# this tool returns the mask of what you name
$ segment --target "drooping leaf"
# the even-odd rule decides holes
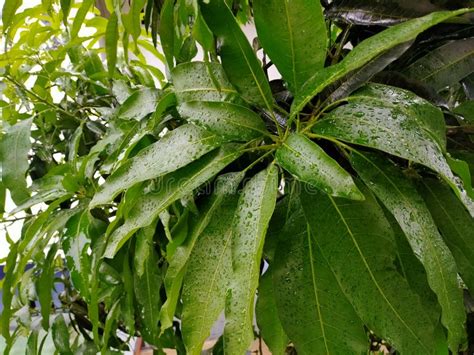
[[[437,294],[438,300],[442,308],[442,322],[448,331],[448,340],[451,350],[455,352],[466,340],[464,325],[466,319],[463,302],[463,297],[457,281],[457,270],[454,258],[440,235],[427,207],[413,184],[395,166],[378,155],[357,153],[352,155],[352,162],[354,167],[368,187],[370,188],[397,220],[416,256],[424,266],[431,289]]]
[[[126,119],[131,119],[140,120],[150,113],[154,112],[161,97],[161,93],[159,90],[150,88],[144,88],[134,92],[127,98],[118,111],[117,115],[121,118]]]
[[[174,30],[175,26],[174,19],[174,10],[175,0],[165,0],[162,7],[161,12],[155,10],[154,13],[156,17],[159,15],[159,32],[161,44],[164,52],[168,68],[171,70],[174,66],[174,62],[173,58],[175,34]],[[153,35],[154,39],[156,37]],[[156,40],[155,45],[156,47]]]
[[[220,211],[219,209],[225,198],[235,193],[240,182],[245,174],[242,171],[237,173],[229,173],[222,175],[217,178],[215,183],[216,187],[215,191],[206,203],[198,216],[191,218],[189,230],[189,234],[183,244],[179,245],[176,249],[171,259],[164,280],[167,298],[160,312],[161,330],[171,327],[183,280],[187,266],[188,260],[196,242],[201,234],[215,214]]]
[[[234,195],[230,195],[220,206],[220,212],[212,217],[207,226],[196,241],[190,256],[184,279],[182,296],[183,304],[182,318],[183,330],[183,338],[188,354],[195,355],[201,354],[204,341],[209,337],[212,326],[224,309],[226,292],[232,276],[232,261],[231,248],[233,236],[232,223],[238,198]]]
[[[355,47],[341,62],[326,69],[322,72],[316,74],[305,83],[292,104],[291,115],[294,116],[302,110],[310,100],[330,84],[340,79],[350,72],[364,65],[382,53],[400,44],[414,39],[417,35],[431,27],[452,17],[465,13],[470,10],[464,9],[450,12],[437,12],[396,25],[385,30],[380,33],[365,40]]]
[[[272,111],[273,101],[271,90],[260,63],[231,11],[224,0],[212,0],[208,2],[201,1],[201,10],[205,20],[220,44],[218,53],[222,60],[223,67],[230,81],[238,90],[241,95],[249,102],[266,108]]]
[[[104,256],[111,258],[130,237],[137,229],[147,226],[166,208],[173,202],[189,194],[195,189],[210,179],[221,170],[242,154],[239,149],[239,145],[230,144],[223,146],[216,151],[210,153],[193,163],[173,173],[166,175],[159,183],[160,188],[155,192],[148,193],[141,196],[129,211],[123,224],[110,235],[106,251]]]
[[[75,38],[78,34],[86,17],[89,10],[94,3],[94,0],[84,0],[81,4],[74,18],[71,28],[70,32],[71,38]]]
[[[300,0],[289,2],[285,0],[274,0],[268,1],[261,0],[253,2],[254,17],[259,40],[265,51],[289,85],[291,92],[296,93],[307,80],[324,67],[326,56],[327,45],[326,24],[323,16],[322,7],[319,1]]]
[[[422,81],[435,89],[440,90],[446,87],[457,83],[462,79],[466,77],[474,71],[474,38],[468,38],[450,42],[429,52],[424,56],[412,63],[405,71],[406,75],[412,78]]]
[[[221,138],[216,135],[194,125],[184,125],[168,133],[160,140],[141,151],[134,157],[126,162],[108,178],[101,188],[95,195],[91,202],[91,206],[95,206],[107,203],[113,199],[118,193],[139,182],[158,177],[173,171],[186,165],[222,144]]]
[[[8,344],[12,341],[12,335],[10,332],[10,325],[11,319],[13,312],[12,307],[12,303],[14,292],[15,292],[13,288],[14,284],[14,279],[15,275],[14,273],[17,262],[18,254],[18,243],[14,243],[16,244],[11,245],[7,256],[5,265],[3,270],[4,270],[5,275],[2,281],[2,304],[3,308],[2,313],[0,316],[1,324],[0,330],[1,334]]]
[[[227,140],[236,141],[247,141],[268,134],[263,120],[255,113],[246,107],[226,102],[198,101],[182,103],[178,108],[179,114],[189,122],[194,123],[207,129],[223,137]]]
[[[14,16],[16,12],[21,5],[23,1],[21,0],[5,0],[2,10],[2,17],[3,33],[5,33],[8,29],[10,25],[14,18]]]
[[[272,272],[270,268],[261,278],[259,282],[257,302],[256,305],[256,318],[260,333],[267,346],[268,346],[273,355],[284,355],[289,339],[283,328],[280,320],[276,303],[276,295],[273,287]]]
[[[433,179],[423,179],[419,185],[421,193],[444,239],[455,259],[461,276],[469,289],[473,294],[474,286],[474,247],[471,242],[474,232],[474,221],[449,188],[441,182]]]
[[[116,69],[117,59],[118,34],[118,18],[115,12],[112,12],[107,24],[105,35],[105,42],[107,61],[108,72],[110,77],[112,77]]]
[[[49,327],[49,321],[52,305],[52,294],[54,282],[54,259],[56,255],[57,249],[57,244],[53,244],[53,245],[48,252],[43,265],[41,273],[38,278],[36,285],[38,295],[38,299],[41,307],[41,314],[42,318],[41,323],[44,330],[48,331]]]
[[[368,340],[364,330],[363,323],[346,297],[331,267],[323,256],[300,205],[295,212],[290,216],[281,232],[280,239],[275,255],[273,278],[275,295],[278,312],[282,325],[299,353],[303,354],[362,353],[367,347]]]
[[[405,95],[406,101],[402,104],[400,100],[403,96],[393,95],[395,103],[385,98],[391,96],[391,92],[398,91],[386,86],[370,85],[355,93],[353,99],[346,105],[341,106],[331,112],[314,126],[313,131],[325,137],[330,137],[384,151],[390,154],[427,166],[440,174],[452,187],[466,206],[474,216],[474,204],[466,192],[460,189],[461,184],[459,179],[454,176],[443,154],[441,129],[444,123],[438,121],[439,111],[422,100],[413,106],[410,98]],[[377,93],[382,98],[376,98]],[[387,96],[382,93],[388,91]]]
[[[389,342],[400,352],[433,353],[436,340],[434,334],[434,326],[424,311],[418,297],[410,288],[407,282],[400,275],[393,264],[395,256],[392,252],[395,247],[393,237],[393,233],[379,206],[368,190],[363,189],[366,199],[361,201],[334,198],[328,195],[314,191],[310,194],[303,189],[301,198],[306,218],[323,256],[339,282],[343,291],[364,323],[376,334]]]
[[[140,35],[141,31],[141,13],[146,1],[147,0],[133,0],[131,4],[131,8],[129,14],[131,22],[132,28],[131,34],[135,41],[137,41]]]
[[[354,183],[350,174],[343,169],[337,162],[324,152],[324,150],[305,136],[301,134],[292,133],[277,151],[276,156],[279,163],[288,171],[300,180],[318,188],[325,192],[334,196],[344,197],[352,199],[362,199],[364,198]]]
[[[228,80],[221,64],[212,62],[189,62],[177,65],[172,71],[172,76],[175,92],[179,103],[190,101],[221,101],[234,102],[238,97],[238,93]]]
[[[52,336],[55,347],[58,352],[62,354],[68,355],[72,355],[69,337],[70,337],[68,328],[64,319],[63,314],[58,314],[55,318],[52,325]]]
[[[260,270],[260,264],[266,231],[276,203],[278,180],[278,169],[272,163],[268,168],[255,175],[245,186],[240,196],[233,224],[232,253],[232,264],[233,272],[226,302],[226,322],[224,332],[226,353],[239,354],[245,352],[253,339],[253,314],[255,293],[257,289]]]
[[[26,173],[29,167],[28,158],[28,154],[31,147],[30,134],[32,119],[21,121],[14,125],[6,128],[1,140],[2,159],[2,181],[5,187],[10,191],[13,201],[18,205],[29,197],[29,193],[26,187]]]

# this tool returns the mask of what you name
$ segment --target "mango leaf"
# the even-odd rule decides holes
[[[232,102],[237,100],[239,96],[236,90],[229,81],[221,64],[213,62],[190,62],[177,65],[172,71],[172,77],[175,93],[179,103],[190,101],[223,101]]]
[[[350,174],[343,169],[337,162],[324,152],[324,150],[305,136],[297,133],[291,134],[277,151],[276,156],[280,165],[300,180],[318,188],[325,192],[334,196],[350,198],[351,199],[363,199],[364,197],[360,192],[354,183]]]
[[[7,256],[5,265],[3,270],[5,275],[2,281],[2,304],[3,308],[2,313],[0,316],[1,326],[0,328],[1,334],[8,344],[13,340],[12,334],[10,332],[10,324],[13,312],[12,307],[12,303],[14,292],[15,292],[13,288],[14,284],[15,270],[15,265],[17,264],[18,250],[18,243],[13,243],[15,244],[10,244],[9,252]],[[8,233],[5,234],[9,239]]]
[[[107,24],[105,35],[105,43],[107,62],[108,71],[110,77],[113,77],[117,61],[117,56],[118,34],[119,36],[118,29],[118,18],[115,12],[112,12]]]
[[[261,117],[246,107],[226,102],[216,102],[194,101],[181,104],[177,109],[180,115],[189,122],[194,123],[207,129],[223,137],[227,140],[236,141],[247,141],[268,134],[266,127]]]
[[[139,265],[143,265],[142,275],[134,273],[134,291],[137,302],[141,334],[148,343],[155,345],[159,344],[158,338],[159,334],[158,323],[161,304],[160,295],[160,289],[162,282],[162,276],[160,270],[156,253],[153,246],[153,238],[155,230],[154,225],[140,231],[140,238],[137,238],[138,243],[144,243],[148,249],[148,253],[145,260],[140,259],[137,255],[134,260],[135,264],[135,270],[137,270]]]
[[[232,228],[232,222],[238,199],[236,195],[229,195],[220,207],[219,214],[214,215],[207,226],[196,241],[188,262],[187,270],[184,279],[182,297],[183,302],[182,321],[183,340],[186,347],[187,354],[196,355],[201,354],[204,342],[209,335],[213,325],[224,308],[226,292],[232,276],[232,261],[231,248],[233,235]]]
[[[133,207],[131,206],[123,224],[110,235],[104,257],[111,258],[131,236],[137,230],[148,225],[173,202],[191,193],[195,189],[210,179],[221,170],[242,154],[239,149],[240,146],[235,144],[228,144],[181,169],[164,177],[158,183],[160,187],[158,191],[145,194],[139,197]]]
[[[340,62],[322,71],[317,73],[306,82],[295,98],[291,108],[291,116],[293,117],[303,109],[310,100],[330,84],[340,79],[350,72],[364,65],[382,53],[402,43],[415,39],[417,35],[433,26],[450,18],[467,12],[472,10],[466,9],[461,10],[437,12],[418,18],[407,21],[389,28],[365,40],[358,45]]]
[[[150,88],[144,88],[139,90],[138,90],[131,94],[120,107],[117,113],[118,116],[123,119],[131,119],[140,120],[150,113],[154,112],[161,97],[161,93],[159,90]]]
[[[470,124],[474,124],[474,100],[468,100],[470,101],[465,101],[461,103],[457,107],[453,109],[453,112],[463,117],[466,123]]]
[[[464,324],[466,320],[462,293],[457,280],[457,270],[455,260],[443,240],[423,200],[412,183],[404,176],[402,172],[384,158],[374,154],[366,154],[358,153],[352,155],[352,164],[363,180],[393,215],[398,222],[414,252],[425,268],[429,284],[432,290],[437,294],[438,300],[442,308],[442,322],[448,331],[448,341],[452,351],[457,352],[460,345],[464,344],[467,338],[465,333]]]
[[[458,196],[474,216],[474,203],[462,187],[461,181],[452,172],[443,154],[444,149],[440,145],[442,122],[437,123],[437,109],[425,105],[412,107],[412,101],[407,95],[405,104],[401,104],[394,94],[394,103],[383,97],[382,91],[387,91],[387,98],[394,92],[398,91],[385,86],[371,85],[356,92],[348,104],[339,107],[328,114],[325,119],[319,120],[312,130],[324,137],[330,137],[357,144],[381,150],[393,155],[424,165],[439,173],[450,185],[457,192]],[[375,98],[378,93],[382,98]]]
[[[64,314],[58,314],[55,318],[52,325],[52,336],[55,347],[57,351],[61,354],[72,354],[69,337],[70,337],[68,328],[64,319]]]
[[[14,125],[5,128],[5,133],[2,137],[0,146],[2,153],[2,181],[5,187],[10,191],[13,201],[18,205],[23,202],[29,197],[29,193],[26,187],[26,173],[29,167],[28,158],[28,154],[31,147],[30,134],[32,119],[21,121]]]
[[[364,325],[347,299],[331,267],[323,256],[300,205],[290,216],[281,232],[280,239],[275,255],[273,275],[274,290],[278,312],[283,327],[294,344],[299,354],[362,353],[367,347],[368,339],[365,333]]]
[[[257,301],[256,306],[256,318],[260,333],[263,339],[273,355],[284,355],[289,339],[282,326],[279,316],[276,301],[276,295],[273,286],[272,273],[272,269],[269,269],[261,278],[259,284]]]
[[[173,171],[186,165],[222,144],[222,140],[216,135],[194,125],[183,125],[168,133],[160,140],[141,151],[134,157],[126,162],[110,176],[95,195],[91,203],[91,207],[107,203],[113,199],[118,193],[126,189],[139,182],[158,177]]]
[[[424,56],[414,62],[404,71],[407,76],[418,80],[424,82],[438,91],[446,87],[457,83],[462,79],[466,77],[474,71],[474,38],[467,38],[448,43],[429,52]]]
[[[57,244],[53,244],[47,254],[40,274],[37,281],[36,286],[38,297],[39,302],[41,307],[41,317],[42,315],[41,323],[44,330],[48,331],[50,326],[49,321],[52,305],[52,294],[54,282],[54,259],[56,255],[57,249]]]
[[[16,12],[21,5],[23,1],[21,0],[5,0],[2,10],[2,15],[3,33],[6,33],[10,25],[14,18]]]
[[[204,18],[209,27],[217,38],[217,40],[220,45],[218,53],[222,60],[223,67],[230,81],[238,90],[242,97],[249,102],[266,108],[272,111],[273,101],[271,90],[266,77],[257,58],[235,18],[224,0],[211,0],[207,2],[201,2],[201,10]]]
[[[169,262],[164,281],[167,298],[160,312],[161,330],[171,327],[183,280],[187,266],[188,260],[197,240],[209,223],[211,219],[218,210],[225,199],[236,192],[238,186],[244,175],[243,171],[235,173],[229,173],[221,175],[215,181],[216,189],[204,206],[198,216],[192,216],[189,229],[189,234],[184,243],[178,246],[175,251]]]
[[[308,0],[300,0],[289,2],[285,0],[259,0],[253,2],[254,17],[259,40],[265,51],[289,85],[291,92],[296,93],[307,80],[324,67],[326,56],[327,44],[326,25],[320,2]]]
[[[363,189],[366,199],[362,201],[338,199],[317,191],[310,194],[303,189],[301,200],[306,218],[323,256],[336,277],[343,291],[364,323],[377,335],[385,339],[400,352],[433,353],[436,340],[434,333],[434,326],[425,312],[417,294],[412,291],[405,279],[401,277],[394,265],[394,252],[395,244],[392,231],[381,209],[369,191]]]
[[[71,38],[75,38],[78,34],[81,27],[84,21],[89,10],[94,3],[94,0],[84,0],[81,4],[74,18],[70,32]]]
[[[268,168],[255,175],[244,187],[239,200],[233,224],[232,253],[232,265],[233,269],[232,280],[226,302],[226,322],[224,332],[225,345],[226,353],[235,354],[240,354],[246,351],[254,337],[252,323],[253,325],[254,296],[257,289],[260,272],[260,264],[266,231],[276,203],[278,180],[278,169],[272,163]]]
[[[440,181],[433,179],[423,179],[419,185],[419,189],[444,239],[455,259],[461,276],[472,294],[474,291],[474,247],[471,241],[474,236],[474,222],[472,218],[465,209],[459,202],[456,197],[448,187]]]
[[[175,0],[165,0],[162,7],[161,12],[154,11],[155,16],[159,16],[159,34],[161,43],[166,60],[168,68],[170,69],[174,67],[174,62],[173,58],[175,33],[174,31],[175,27],[174,20],[174,10]],[[156,37],[154,34],[153,37],[156,47]]]

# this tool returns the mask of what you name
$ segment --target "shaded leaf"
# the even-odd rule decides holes
[[[224,332],[226,353],[239,354],[246,351],[254,337],[253,333],[254,299],[258,284],[260,272],[260,264],[266,231],[276,203],[278,180],[278,169],[272,164],[267,168],[256,175],[245,185],[240,197],[233,223],[232,254],[232,264],[233,272],[226,302],[226,322]]]
[[[189,122],[194,123],[207,129],[223,137],[227,140],[240,141],[246,141],[268,134],[266,127],[262,119],[255,113],[246,107],[226,102],[216,102],[194,101],[181,104],[178,108],[179,114]]]
[[[380,156],[373,154],[364,154],[358,153],[352,155],[352,162],[354,167],[368,187],[370,188],[397,220],[416,256],[424,266],[431,289],[437,294],[438,300],[442,308],[442,323],[448,330],[448,341],[453,352],[458,351],[459,345],[465,344],[466,338],[464,327],[466,319],[463,302],[463,297],[457,281],[457,270],[454,258],[443,240],[423,200],[416,189],[400,170]]]
[[[123,224],[110,235],[104,256],[111,258],[130,237],[137,229],[147,226],[166,208],[173,202],[189,194],[195,189],[210,179],[221,170],[242,154],[239,150],[239,145],[230,144],[222,147],[216,151],[212,152],[193,163],[175,172],[165,176],[159,183],[160,189],[155,192],[151,192],[140,196],[135,204],[131,206]]]
[[[260,0],[253,3],[254,18],[258,34],[258,38],[265,51],[289,85],[291,91],[295,94],[309,78],[324,67],[327,43],[326,26],[322,11],[322,7],[319,1],[303,0],[297,0],[290,3],[286,0]]]
[[[109,202],[120,192],[139,182],[158,177],[173,171],[186,165],[222,144],[221,138],[216,135],[194,125],[183,125],[168,133],[160,140],[141,151],[134,157],[128,160],[108,178],[101,188],[95,195],[91,202],[91,206],[95,206]]]
[[[201,2],[201,10],[205,20],[209,27],[217,38],[218,43],[220,43],[218,53],[222,60],[223,67],[231,83],[237,88],[239,92],[248,102],[265,107],[270,110],[273,108],[273,100],[271,90],[260,63],[231,11],[224,0],[211,0],[208,2]]]
[[[57,314],[52,325],[52,336],[55,347],[58,352],[65,355],[72,355],[69,338],[69,331],[64,318],[63,314]]]
[[[36,288],[41,309],[41,314],[42,318],[41,323],[44,330],[48,331],[50,325],[49,320],[52,307],[52,294],[54,282],[54,274],[55,270],[54,265],[54,258],[55,258],[58,246],[57,244],[53,244],[49,250],[46,257],[42,268],[36,284]]]
[[[277,151],[276,156],[279,164],[300,180],[318,188],[325,192],[334,196],[344,197],[354,199],[362,199],[364,198],[354,183],[350,174],[343,169],[337,162],[324,152],[324,150],[305,136],[297,133],[291,134]]]
[[[105,35],[105,42],[107,61],[108,72],[110,77],[113,77],[117,61],[117,56],[118,34],[118,18],[115,12],[112,12],[107,24]]]
[[[425,313],[417,295],[411,290],[407,282],[399,275],[394,265],[395,256],[392,252],[395,246],[391,229],[375,199],[364,189],[366,198],[363,202],[344,199],[337,199],[325,194],[317,192],[310,194],[303,190],[301,197],[306,218],[323,256],[339,282],[343,291],[364,323],[377,335],[385,339],[401,352],[432,353],[436,342],[434,335],[434,327]]]

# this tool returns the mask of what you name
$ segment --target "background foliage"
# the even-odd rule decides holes
[[[1,333],[7,343],[6,354],[19,336],[27,337],[27,354],[41,353],[45,338],[39,329],[51,333],[58,354],[111,353],[127,350],[130,338],[139,336],[157,349],[174,348],[180,353],[199,354],[219,314],[225,313],[225,330],[212,353],[243,354],[255,337],[262,337],[274,354],[362,353],[384,347],[403,353],[443,353],[473,350],[474,238],[472,172],[474,168],[474,27],[470,1],[365,1],[253,0],[222,0],[44,1],[30,8],[17,0],[6,0],[2,12],[1,172],[0,207],[4,225],[24,219],[20,239],[10,239],[2,288]],[[259,37],[250,44],[240,26],[253,20]],[[153,55],[166,65],[165,73],[147,62],[145,55]],[[270,81],[267,71],[274,65],[283,78]],[[17,207],[5,213],[7,197]],[[62,289],[58,300],[52,298],[53,289]]]

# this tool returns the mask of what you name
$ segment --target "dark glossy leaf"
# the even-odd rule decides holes
[[[454,176],[443,154],[442,138],[441,131],[443,124],[438,110],[426,102],[407,92],[390,87],[377,85],[370,85],[355,93],[347,105],[341,106],[334,110],[314,126],[313,131],[324,137],[331,137],[345,141],[381,150],[399,157],[427,166],[440,174],[452,187],[466,206],[474,213],[474,204],[462,187],[460,180]],[[386,100],[393,95],[394,101]]]
[[[326,69],[322,72],[316,74],[306,82],[292,104],[291,113],[293,117],[302,110],[311,99],[332,83],[340,79],[352,71],[364,65],[375,58],[382,53],[396,46],[411,40],[415,39],[417,35],[429,28],[452,17],[465,13],[468,9],[449,12],[437,12],[396,25],[385,30],[380,33],[365,40],[355,47],[341,62]]]
[[[190,62],[177,65],[172,71],[172,77],[176,95],[178,102],[197,101],[227,101],[232,102],[238,100],[238,93],[228,80],[221,64],[212,62]]]
[[[29,167],[28,158],[28,153],[31,148],[30,135],[32,120],[31,119],[18,122],[12,126],[5,128],[5,133],[2,137],[0,146],[2,161],[2,181],[5,187],[10,191],[13,201],[18,205],[29,197],[29,193],[26,187],[26,173]]]
[[[436,342],[433,326],[417,296],[410,288],[407,282],[399,274],[394,265],[395,255],[391,252],[395,247],[392,231],[380,208],[370,192],[363,189],[366,199],[362,201],[339,199],[317,192],[310,194],[304,191],[301,196],[304,211],[312,232],[323,256],[339,282],[343,291],[364,323],[376,334],[389,342],[400,352],[433,353]]]
[[[174,67],[173,52],[174,54],[174,42],[175,38],[174,27],[174,10],[175,0],[164,0],[163,6],[159,15],[159,32],[161,44],[164,52],[168,67],[170,69]],[[155,15],[158,15],[158,12],[154,11]]]
[[[219,51],[218,52],[222,60],[222,64],[229,80],[238,90],[241,95],[249,102],[266,108],[272,111],[273,101],[271,90],[260,63],[230,9],[223,0],[212,0],[208,2],[201,2],[201,10],[205,20],[209,27],[217,38]]]
[[[183,330],[183,339],[186,346],[187,354],[196,355],[201,354],[204,342],[209,337],[212,326],[224,309],[226,292],[232,277],[232,257],[231,250],[233,234],[232,229],[232,222],[237,203],[237,195],[228,196],[220,207],[220,212],[212,217],[208,225],[197,240],[189,258],[187,269],[184,279],[182,296],[183,304],[182,318]]]
[[[473,219],[446,185],[439,181],[432,179],[423,179],[420,183],[420,190],[433,217],[445,241],[455,258],[460,274],[470,291],[474,294],[474,246],[471,241],[474,236],[474,223]]]
[[[239,149],[239,145],[230,144],[224,146],[217,150],[208,154],[195,162],[175,172],[165,176],[162,180],[158,182],[159,189],[155,192],[148,193],[141,196],[133,206],[129,206],[130,209],[123,224],[110,235],[105,255],[105,257],[113,257],[115,254],[137,229],[147,226],[166,208],[173,202],[189,194],[195,189],[210,179],[221,170],[242,154]]]
[[[471,100],[463,102],[454,109],[453,112],[457,114],[462,116],[465,121],[466,124],[473,124],[474,126],[474,100]]]
[[[309,78],[324,67],[327,47],[326,24],[319,1],[300,0],[289,2],[285,0],[259,0],[253,2],[254,17],[260,43],[288,84],[291,91],[295,94]]]
[[[421,81],[429,85],[435,89],[440,90],[447,86],[453,85],[473,72],[474,72],[474,37],[451,42],[433,50],[410,65],[405,71],[408,76]]]
[[[217,102],[194,101],[181,104],[178,108],[178,113],[189,122],[194,123],[205,128],[230,141],[248,141],[268,134],[266,127],[262,119],[255,113],[246,107],[226,102]]]
[[[238,186],[244,175],[243,171],[236,173],[229,173],[219,176],[216,180],[215,184],[216,188],[214,192],[203,207],[198,216],[192,216],[189,229],[190,231],[184,243],[178,246],[171,258],[164,280],[167,298],[160,312],[161,328],[165,329],[172,326],[172,322],[179,296],[189,257],[198,239],[212,219],[214,215],[220,211],[220,207],[224,200],[236,192]]]
[[[224,331],[225,345],[226,352],[233,354],[242,353],[246,351],[254,337],[252,328],[254,313],[254,299],[258,284],[260,272],[260,264],[266,231],[276,203],[278,180],[278,169],[272,163],[268,168],[254,176],[245,186],[240,196],[233,224],[232,251],[232,280],[226,302],[226,322]]]
[[[300,206],[295,212],[290,216],[281,232],[280,241],[276,249],[273,275],[274,289],[279,316],[283,327],[294,344],[299,354],[362,353],[367,347],[368,340],[364,329],[364,325],[347,299],[332,269],[321,252],[316,239]]]
[[[465,316],[462,293],[457,280],[457,270],[454,258],[440,235],[427,207],[415,187],[401,171],[385,159],[378,155],[357,153],[352,155],[352,162],[355,169],[366,184],[382,202],[395,218],[406,236],[416,256],[424,266],[431,289],[437,294],[438,300],[442,308],[442,323],[448,330],[448,341],[452,351],[457,351],[460,345],[463,345],[467,338],[464,330]]]
[[[108,178],[101,188],[95,195],[91,202],[91,206],[95,206],[109,202],[120,192],[139,182],[158,177],[173,171],[186,165],[222,144],[222,139],[216,135],[194,125],[184,125],[166,134],[162,139],[143,150],[134,157],[126,162]]]
[[[127,98],[123,104],[119,109],[117,114],[120,118],[127,119],[131,119],[140,120],[150,113],[154,112],[161,96],[161,92],[159,90],[148,88],[144,88],[134,92],[134,93]]]
[[[261,336],[273,355],[284,355],[287,346],[289,342],[289,338],[284,331],[280,320],[276,303],[276,295],[273,287],[272,272],[271,270],[267,270],[267,272],[260,278],[258,292],[256,307],[256,319],[260,332]]]
[[[336,161],[326,154],[322,148],[302,134],[292,133],[277,151],[276,156],[280,165],[300,180],[318,188],[331,195],[353,199],[362,199],[364,198],[354,183],[350,174],[343,169]]]

